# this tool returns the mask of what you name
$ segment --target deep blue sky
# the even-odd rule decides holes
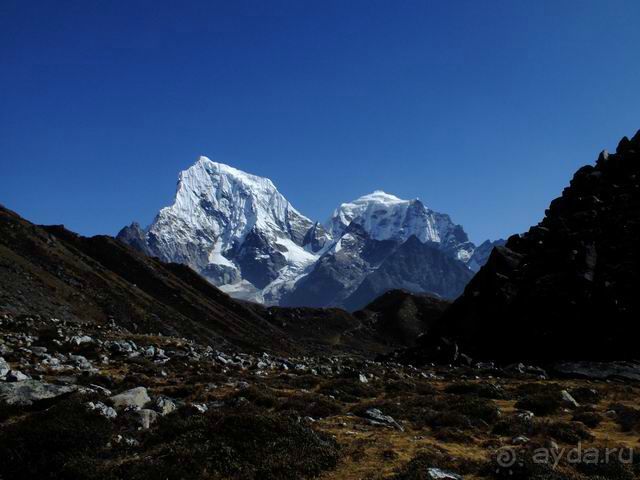
[[[476,241],[519,233],[538,221],[552,198],[558,196],[577,166],[594,161],[600,149],[614,149],[621,135],[633,135],[640,125],[640,1],[384,1],[170,1],[45,1],[1,0],[0,5],[0,202],[37,223],[61,223],[84,234],[114,233],[134,219],[148,225],[159,208],[172,202],[178,172],[193,163],[200,154],[271,179],[298,209],[313,219],[324,220],[337,205],[379,188],[405,198],[418,197],[434,209],[451,214]]]

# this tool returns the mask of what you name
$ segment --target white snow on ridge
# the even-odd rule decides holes
[[[361,256],[359,240],[346,230],[354,222],[362,227],[372,240],[403,242],[413,235],[423,242],[439,242],[446,250],[465,262],[469,261],[474,248],[460,227],[454,224],[448,216],[429,209],[419,199],[405,200],[379,190],[341,205],[325,225],[326,233],[292,206],[269,179],[253,175],[202,156],[192,166],[180,173],[174,203],[160,210],[154,221],[145,232],[147,244],[153,253],[164,260],[187,264],[233,297],[269,304],[278,304],[283,295],[291,291],[299,280],[309,274],[323,255]]]
[[[429,209],[419,199],[409,200],[403,200],[393,195],[378,190],[370,194],[365,195],[351,202],[344,203],[336,210],[326,224],[327,229],[336,239],[342,234],[351,222],[359,223],[373,239],[406,241],[410,236],[414,235],[423,242],[440,242],[455,226],[447,216],[443,216]]]

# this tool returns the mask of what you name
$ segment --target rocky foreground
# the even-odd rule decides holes
[[[640,472],[639,459],[626,453],[637,446],[640,433],[639,387],[628,379],[589,379],[551,378],[542,368],[518,365],[498,369],[491,364],[423,368],[371,361],[354,355],[323,357],[286,357],[223,351],[176,336],[138,334],[115,324],[74,323],[47,317],[5,314],[0,318],[0,478],[197,479],[383,479],[535,478],[540,479],[634,479]],[[592,449],[603,456],[606,448],[626,449],[597,464],[581,456],[577,462],[568,454],[579,444],[582,452]],[[534,456],[541,448],[550,453],[545,462]]]

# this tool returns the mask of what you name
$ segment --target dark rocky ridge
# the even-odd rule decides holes
[[[632,139],[622,138],[615,154],[601,153],[595,165],[580,168],[560,197],[552,201],[543,220],[524,234],[510,237],[505,246],[494,249],[487,263],[471,281],[463,294],[444,315],[435,333],[424,340],[424,347],[411,355],[428,361],[435,345],[442,337],[456,340],[463,351],[475,358],[546,361],[583,359],[594,360],[632,359],[640,357],[637,339],[640,333],[640,247],[640,131]]]
[[[115,321],[133,331],[150,332],[184,336],[221,345],[229,344],[250,349],[262,347],[286,351],[293,347],[272,324],[220,291],[186,266],[178,264],[168,264],[140,253],[109,236],[82,237],[59,226],[41,227],[32,224],[10,211],[0,206],[0,309],[15,314],[39,315],[73,321],[88,321],[99,324]]]

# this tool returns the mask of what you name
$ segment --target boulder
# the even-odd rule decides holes
[[[378,409],[374,408],[366,410],[366,416],[370,419],[370,423],[376,425],[380,425],[389,426],[394,428],[400,431],[404,431],[404,428],[394,420],[391,416],[385,415]]]
[[[142,409],[136,412],[140,425],[144,429],[149,429],[152,424],[155,423],[158,417],[158,413],[153,410],[149,409]]]
[[[25,381],[6,383],[0,383],[0,403],[11,405],[29,406],[36,402],[43,400],[49,400],[76,391],[77,387],[73,385],[54,385],[35,380],[23,380]]]
[[[96,411],[101,415],[109,419],[113,419],[117,418],[117,412],[113,408],[108,406],[102,402],[88,402],[87,407],[88,409]]]
[[[111,397],[110,398],[116,408],[136,408],[141,409],[148,404],[151,400],[145,387],[137,387]]]
[[[437,468],[429,468],[427,471],[427,478],[430,480],[463,480],[462,476],[454,473]]]
[[[69,341],[70,344],[74,346],[80,346],[84,344],[88,344],[93,343],[93,339],[90,337],[86,335],[76,335],[78,336],[73,336]]]
[[[4,359],[5,358],[0,357],[0,378],[1,378],[5,377],[10,370],[10,366],[9,365]]]
[[[5,375],[5,380],[9,382],[21,382],[29,379],[30,377],[27,375],[19,371],[15,370],[11,370]]]
[[[574,408],[578,408],[580,406],[579,404],[567,390],[562,390],[561,392],[562,400],[569,405]]]
[[[156,409],[162,416],[166,415],[175,411],[177,407],[175,403],[170,398],[164,397],[159,397],[156,401]]]

